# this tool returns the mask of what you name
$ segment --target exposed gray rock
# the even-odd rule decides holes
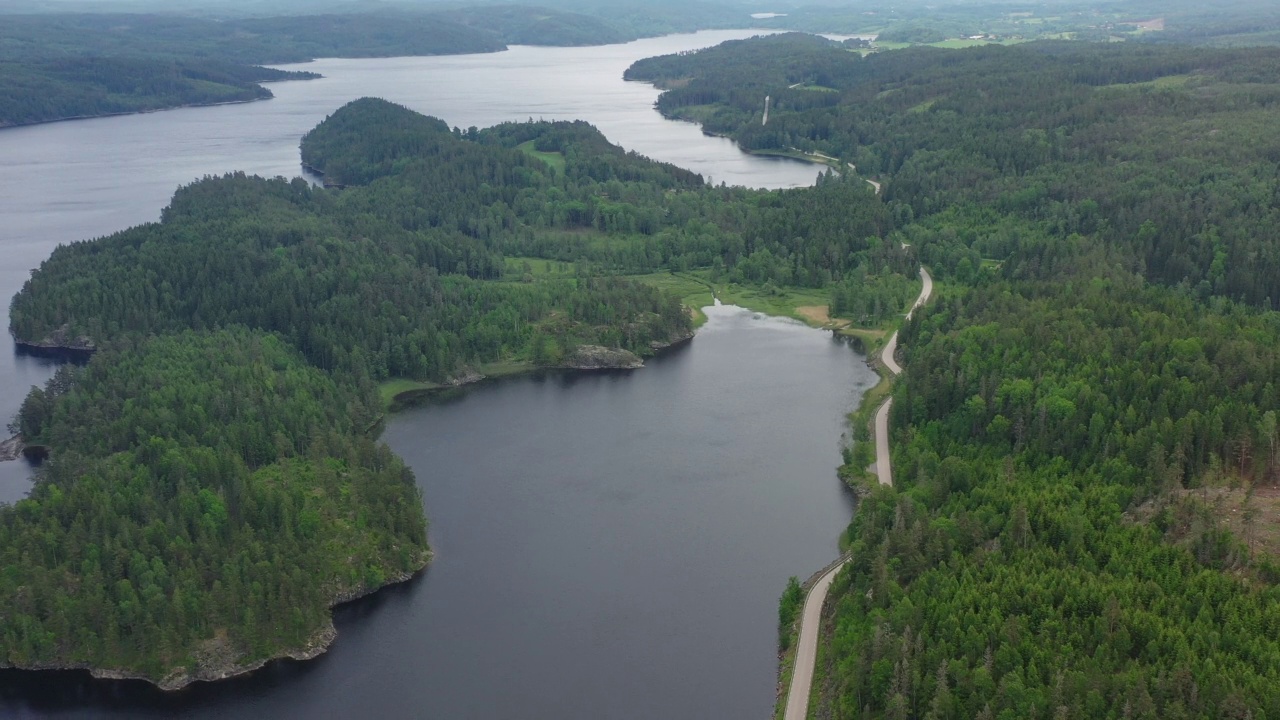
[[[482,381],[486,376],[469,367],[463,369],[460,373],[445,380],[444,384],[456,387]]]
[[[21,456],[23,451],[24,443],[22,435],[15,435],[11,438],[0,443],[0,461],[7,461],[14,460]]]
[[[74,336],[70,331],[69,325],[65,325],[51,332],[40,340],[34,340],[16,339],[19,344],[42,349],[60,349],[89,352],[96,350],[96,345],[90,337],[84,335]]]
[[[581,345],[568,357],[563,361],[563,367],[582,370],[607,369],[635,369],[643,366],[643,361],[637,354],[621,349],[612,349],[594,345]]]
[[[690,340],[694,337],[694,332],[691,328],[690,330],[673,335],[664,342],[655,340],[649,343],[650,349],[656,352],[662,350],[679,345]]]

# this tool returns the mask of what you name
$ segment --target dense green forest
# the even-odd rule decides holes
[[[1280,254],[1276,253],[1275,164],[1280,135],[1267,119],[1279,95],[1280,50],[1213,50],[1164,46],[1045,43],[951,51],[922,48],[860,57],[815,37],[787,35],[723,45],[703,52],[641,61],[628,70],[628,77],[666,82],[688,80],[660,97],[659,108],[670,115],[700,117],[708,129],[732,135],[748,148],[766,150],[792,147],[842,157],[871,177],[885,176],[884,198],[900,226],[915,218],[947,217],[923,224],[918,230],[990,225],[981,235],[920,248],[923,258],[945,272],[971,272],[979,257],[962,267],[936,253],[975,253],[998,260],[1014,253],[1024,261],[1007,265],[1023,277],[1050,277],[1077,262],[1072,245],[1035,239],[1037,229],[1048,226],[1055,236],[1095,238],[1117,256],[1113,259],[1155,282],[1189,287],[1202,298],[1218,295],[1272,308],[1280,295]],[[838,90],[825,93],[787,87],[803,81]],[[768,125],[760,123],[765,94],[774,98]]]
[[[387,448],[367,437],[380,412],[377,395],[325,376],[275,336],[235,329],[137,340],[123,337],[79,371],[65,365],[46,388],[31,392],[16,423],[28,439],[54,448],[30,497],[0,511],[0,665],[27,667],[86,667],[144,677],[174,688],[196,679],[215,679],[279,654],[313,655],[332,640],[329,606],[415,572],[426,562],[426,536],[419,495],[410,472]]]
[[[69,58],[30,63],[0,62],[0,127],[76,117],[136,112],[182,106],[251,101],[272,97],[270,91],[257,83],[268,81],[311,79],[318,76],[311,73],[281,71],[260,67],[196,61],[110,58]]]
[[[5,16],[0,35],[0,127],[87,116],[269,98],[272,94],[258,82],[315,77],[304,73],[285,73],[256,66],[265,63],[297,62],[324,56],[424,55],[498,51],[505,47],[500,37],[443,18],[352,16],[249,19],[227,22],[159,15],[50,14]]]
[[[420,503],[401,463],[368,437],[378,429],[377,383],[392,378],[440,382],[470,378],[493,362],[572,366],[585,345],[624,349],[643,356],[691,335],[692,318],[677,298],[625,275],[691,267],[757,285],[820,287],[915,267],[909,250],[879,240],[891,230],[887,213],[864,182],[830,174],[813,189],[778,193],[709,186],[696,174],[625,152],[584,122],[523,123],[463,131],[382,100],[363,99],[341,108],[302,139],[302,157],[339,188],[237,175],[204,179],[178,191],[158,222],[57,249],[12,301],[11,330],[20,342],[97,349],[85,371],[66,370],[27,397],[12,430],[53,453],[30,499],[0,511],[6,539],[0,598],[12,611],[2,664],[26,667],[85,666],[140,675],[173,687],[285,653],[311,654],[324,644],[328,603],[403,576],[422,564],[424,549]],[[533,275],[532,258],[573,267],[570,273]],[[86,635],[65,632],[70,622],[101,629]],[[522,258],[523,271],[508,271],[510,257]]]
[[[618,275],[709,266],[725,280],[819,287],[857,270],[912,272],[911,252],[879,240],[889,229],[889,217],[866,184],[832,176],[812,190],[777,193],[707,187],[699,176],[622,151],[585,123],[526,123],[454,132],[444,123],[386,102],[367,98],[342,108],[303,139],[302,157],[344,191],[316,189],[303,182],[232,176],[204,180],[179,191],[158,223],[57,249],[12,302],[11,330],[21,341],[52,346],[102,341],[122,333],[151,333],[239,324],[283,333],[320,368],[345,370],[378,381],[394,376],[441,381],[487,362],[515,359],[555,364],[582,344],[619,346],[642,355],[689,332],[689,319],[677,301]],[[583,277],[537,282],[503,275],[504,256],[537,257],[576,263]]]
[[[302,73],[284,73],[257,66],[304,61],[320,57],[377,57],[498,52],[509,44],[586,45],[619,42],[638,37],[625,23],[618,27],[600,18],[567,11],[515,5],[494,5],[422,12],[394,11],[266,17],[203,18],[174,15],[67,13],[4,15],[0,28],[0,127],[79,117],[272,97],[258,82],[309,77]]]
[[[1279,91],[1276,50],[1208,50],[1166,45],[1045,43],[948,51],[925,48],[860,56],[815,38],[780,36],[636,63],[629,75],[668,86],[658,106],[668,114],[693,118],[756,149],[794,148],[838,157],[881,181],[894,235],[947,283],[941,299],[915,316],[902,335],[905,375],[895,385],[891,427],[896,487],[871,489],[849,528],[853,563],[837,580],[828,612],[819,715],[840,718],[1259,718],[1280,715],[1280,592],[1277,559],[1255,551],[1260,513],[1274,511],[1274,494],[1251,491],[1276,484],[1280,460],[1275,411],[1280,327],[1276,224],[1278,131],[1270,120]],[[1208,500],[1218,488],[1244,488],[1230,506]],[[855,482],[864,463],[851,463],[841,472]],[[768,124],[761,123],[765,94],[774,98]]]

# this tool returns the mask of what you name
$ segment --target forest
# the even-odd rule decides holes
[[[901,313],[920,262],[939,279],[940,296],[902,329],[903,377],[891,386],[895,487],[868,487],[846,535],[854,559],[832,587],[818,678],[820,715],[838,718],[1259,718],[1280,716],[1280,563],[1266,552],[1259,513],[1275,509],[1280,466],[1277,205],[1280,200],[1277,51],[1053,42],[954,50],[915,48],[862,55],[821,39],[786,34],[637,63],[627,76],[663,85],[659,108],[762,151],[819,152],[839,161],[813,188],[774,192],[710,186],[700,176],[617,149],[586,123],[514,123],[466,130],[371,98],[342,107],[302,140],[302,157],[328,185],[230,175],[180,188],[159,222],[59,248],[33,275],[11,306],[11,331],[20,342],[98,348],[86,370],[64,372],[28,398],[15,428],[54,453],[34,498],[0,511],[2,606],[16,614],[6,662],[120,668],[156,679],[199,672],[208,657],[231,654],[237,663],[306,646],[323,634],[327,602],[410,571],[422,558],[420,504],[396,459],[377,445],[376,384],[395,377],[448,382],[496,360],[554,367],[586,344],[648,353],[689,333],[692,321],[677,299],[629,276],[666,271],[766,288],[822,290],[834,315],[874,326]],[[366,548],[348,565],[297,539],[310,531]],[[59,644],[62,608],[102,632],[78,644]],[[865,464],[852,445],[840,475],[861,486]],[[176,629],[185,608],[213,619],[185,636]],[[343,479],[367,485],[366,506],[345,502]],[[248,386],[237,403],[219,405],[218,383]],[[290,616],[260,620],[278,597],[289,597]],[[530,261],[563,263],[572,271],[535,276]],[[297,403],[258,409],[280,387]],[[799,602],[790,590],[778,618],[785,625]],[[234,581],[237,606],[217,604]]]
[[[619,42],[639,37],[624,24],[617,27],[600,18],[567,11],[511,5],[411,12],[393,11],[266,17],[235,17],[216,19],[168,14],[59,13],[41,14],[5,14],[0,25],[0,127],[88,116],[270,98],[271,94],[260,82],[315,77],[309,73],[288,73],[259,67],[266,64],[294,63],[322,57],[384,57],[499,52],[511,44],[571,46]]]
[[[216,679],[281,655],[312,656],[333,638],[329,607],[415,573],[428,559],[422,504],[411,473],[387,448],[369,437],[381,411],[377,395],[319,372],[277,336],[240,328],[148,338],[122,338],[80,370],[65,365],[45,388],[34,390],[24,403],[16,427],[29,441],[54,448],[30,497],[0,511],[0,665],[23,667],[81,667],[149,679],[171,690],[199,679]]]
[[[697,267],[752,284],[820,287],[915,267],[909,251],[880,241],[891,229],[888,216],[865,182],[828,175],[813,189],[778,193],[711,186],[696,174],[621,150],[584,122],[516,123],[465,131],[382,100],[362,99],[341,108],[302,138],[302,156],[330,185],[235,175],[207,178],[178,190],[158,222],[58,248],[13,298],[10,330],[21,343],[95,351],[86,369],[66,369],[27,397],[11,430],[51,452],[30,498],[0,511],[5,553],[0,564],[0,604],[9,609],[0,664],[21,667],[81,667],[145,678],[169,688],[249,667],[271,656],[313,656],[328,642],[328,605],[409,575],[425,561],[424,519],[413,481],[399,460],[375,440],[383,408],[378,385],[393,378],[445,384],[473,378],[490,363],[574,367],[579,350],[596,345],[646,356],[692,335],[692,317],[679,298],[629,276]],[[562,263],[571,272],[534,275],[529,261]],[[877,302],[878,313],[891,315],[893,302]],[[89,634],[67,632],[73,626],[100,628]]]
[[[60,346],[85,337],[93,347],[121,333],[150,333],[240,325],[282,333],[317,366],[379,381],[395,377],[443,381],[491,361],[514,360],[556,364],[581,345],[612,345],[643,355],[690,332],[689,318],[678,301],[624,276],[712,265],[725,279],[820,288],[853,272],[913,271],[909,251],[881,242],[890,220],[866,184],[832,176],[812,190],[773,193],[707,186],[698,175],[622,151],[585,123],[524,123],[461,131],[383,100],[365,99],[346,105],[302,139],[302,159],[342,190],[314,188],[302,180],[268,180],[240,175],[206,179],[179,190],[159,221],[105,238],[59,247],[11,303],[10,328],[20,342]],[[541,258],[574,263],[582,277],[534,282],[504,274],[504,256]]]
[[[905,375],[894,384],[891,423],[895,486],[868,488],[849,530],[851,566],[836,579],[825,622],[830,645],[819,661],[819,715],[840,718],[1258,718],[1280,716],[1280,564],[1263,548],[1280,468],[1276,386],[1280,332],[1276,283],[1277,130],[1269,119],[1279,90],[1274,49],[1202,49],[1171,45],[1038,43],[948,51],[923,47],[861,56],[819,39],[778,35],[635,64],[628,75],[668,86],[658,106],[669,115],[692,118],[755,149],[792,148],[829,155],[880,181],[894,231],[944,283],[943,295],[906,325],[901,340]],[[842,475],[860,485],[866,454],[851,446]],[[768,124],[761,123],[765,94],[773,98]]]
[[[283,71],[261,67],[198,61],[109,58],[67,58],[32,63],[0,62],[0,127],[36,123],[56,119],[138,112],[183,106],[252,101],[273,97],[259,82],[314,79],[315,73]]]

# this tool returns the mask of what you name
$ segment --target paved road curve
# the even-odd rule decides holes
[[[817,580],[807,595],[801,617],[801,630],[796,652],[796,661],[788,694],[786,707],[784,716],[785,720],[804,720],[807,716],[807,712],[815,663],[821,612],[830,586],[836,574],[844,565],[847,560],[833,567]]]
[[[841,562],[818,579],[806,598],[800,622],[800,634],[792,677],[784,715],[785,720],[806,720],[815,664],[821,613],[830,586],[836,574],[846,563]],[[888,442],[888,418],[893,400],[890,396],[878,410],[875,419],[876,451],[876,472],[881,485],[893,485]],[[886,367],[896,376],[903,371],[894,359],[897,345],[897,331],[885,345],[881,358]],[[933,291],[932,277],[921,267],[922,292],[905,317],[910,318],[915,309],[927,302]]]

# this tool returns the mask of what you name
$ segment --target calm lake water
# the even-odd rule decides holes
[[[530,119],[584,119],[598,126],[611,141],[633,151],[699,172],[719,183],[776,188],[812,185],[819,170],[813,164],[744,154],[728,139],[704,136],[694,124],[666,121],[652,107],[660,91],[648,84],[623,82],[622,72],[637,59],[715,45],[726,40],[753,36],[758,31],[707,31],[590,48],[515,47],[504,53],[453,56],[350,60],[330,59],[282,67],[322,73],[324,79],[271,84],[274,100],[238,105],[185,109],[0,130],[0,297],[11,298],[56,245],[94,238],[157,219],[177,187],[205,176],[240,171],[269,177],[302,175],[298,147],[301,136],[345,103],[363,96],[380,96],[463,128]],[[0,426],[13,416],[31,385],[44,383],[56,366],[47,360],[18,354],[7,332],[0,334]],[[0,503],[24,496],[30,469],[16,463],[0,463]]]
[[[0,716],[571,718],[764,718],[774,699],[777,599],[789,575],[806,576],[836,557],[836,539],[852,514],[852,499],[835,477],[844,415],[877,377],[849,347],[824,332],[730,307],[717,307],[693,342],[631,373],[549,374],[486,384],[393,418],[384,437],[413,467],[422,486],[436,559],[421,578],[338,610],[339,638],[330,653],[311,663],[280,662],[251,677],[164,696],[143,684],[94,682],[77,673],[0,673]],[[175,187],[204,175],[239,170],[267,175],[298,175],[298,137],[343,103],[363,95],[379,95],[463,127],[524,118],[583,118],[596,124],[617,144],[733,184],[787,188],[813,182],[813,166],[746,156],[725,140],[703,136],[694,126],[666,121],[653,111],[654,88],[620,81],[622,71],[637,58],[711,45],[750,32],[709,32],[593,48],[516,48],[496,55],[323,61],[308,64],[324,80],[274,85],[275,101],[0,130],[0,294],[10,296],[58,243],[90,238],[155,219]],[[28,386],[43,381],[55,367],[49,360],[18,354],[6,334],[0,352],[0,415],[11,418]],[[22,496],[29,471],[21,462],[0,464],[0,502]]]

